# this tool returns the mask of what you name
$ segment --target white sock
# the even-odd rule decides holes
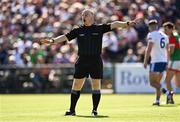
[[[160,103],[160,100],[156,100],[156,103]]]
[[[168,95],[169,95],[170,92],[167,90],[165,94]]]

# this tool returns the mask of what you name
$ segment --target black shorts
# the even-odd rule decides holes
[[[83,56],[79,56],[79,57],[75,64],[75,69],[74,78],[80,78],[89,77],[89,76],[94,79],[102,79],[103,77],[103,64],[102,60],[100,56],[87,56],[89,57],[85,56],[87,57]]]

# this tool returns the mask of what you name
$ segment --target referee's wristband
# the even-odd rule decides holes
[[[56,41],[52,38],[48,41],[50,41],[50,43],[54,43]]]

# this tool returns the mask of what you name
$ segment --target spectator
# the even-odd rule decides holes
[[[0,64],[8,64],[8,49],[6,49],[4,44],[3,44],[1,45],[0,46]]]
[[[124,61],[122,62],[127,63],[133,63],[137,62],[137,56],[134,54],[132,49],[128,49],[127,54],[124,58]]]
[[[117,57],[118,51],[119,51],[118,44],[118,40],[114,33],[110,32],[106,34],[105,34],[103,38],[103,42],[106,43],[103,45],[106,45],[106,49],[105,50],[107,54],[110,59],[110,61],[114,61]]]
[[[0,64],[9,64],[8,59],[9,55],[12,55],[12,45],[17,44],[17,49],[14,48],[13,54],[18,50],[16,54],[14,54],[17,65],[24,64],[29,65],[33,64],[37,64],[37,59],[38,55],[42,55],[46,61],[43,63],[54,63],[55,57],[63,55],[60,48],[64,45],[56,45],[41,47],[37,42],[40,38],[49,37],[60,35],[67,32],[72,29],[75,25],[77,26],[81,24],[80,17],[79,13],[85,8],[96,9],[97,16],[95,18],[97,23],[103,23],[110,22],[116,20],[122,20],[129,19],[142,18],[142,20],[138,22],[137,26],[126,31],[115,30],[112,38],[117,38],[113,46],[111,45],[107,45],[106,49],[110,49],[114,48],[115,56],[107,55],[108,51],[104,51],[103,57],[107,59],[106,61],[111,62],[111,61],[122,62],[127,53],[128,48],[136,49],[136,45],[137,41],[142,41],[144,46],[146,43],[145,38],[148,30],[146,24],[147,20],[154,19],[159,20],[159,26],[163,22],[168,21],[175,22],[179,17],[180,9],[178,5],[178,0],[148,0],[130,0],[126,1],[122,0],[96,1],[91,0],[87,1],[77,0],[70,1],[66,0],[24,0],[2,0],[0,3],[0,46]],[[76,58],[76,49],[75,44],[68,44],[71,45],[67,54],[66,52],[67,60],[63,63],[71,63],[75,62]],[[26,48],[30,48],[30,51],[26,52]],[[29,56],[31,60],[27,62],[27,60]],[[42,47],[45,52],[41,51]],[[118,41],[118,45],[115,45]]]

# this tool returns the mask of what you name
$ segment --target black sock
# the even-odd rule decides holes
[[[72,90],[71,93],[71,100],[70,111],[74,112],[75,110],[76,104],[80,96],[80,91]]]
[[[98,104],[99,104],[101,96],[100,90],[93,90],[92,96],[93,104],[93,110],[97,111]]]

